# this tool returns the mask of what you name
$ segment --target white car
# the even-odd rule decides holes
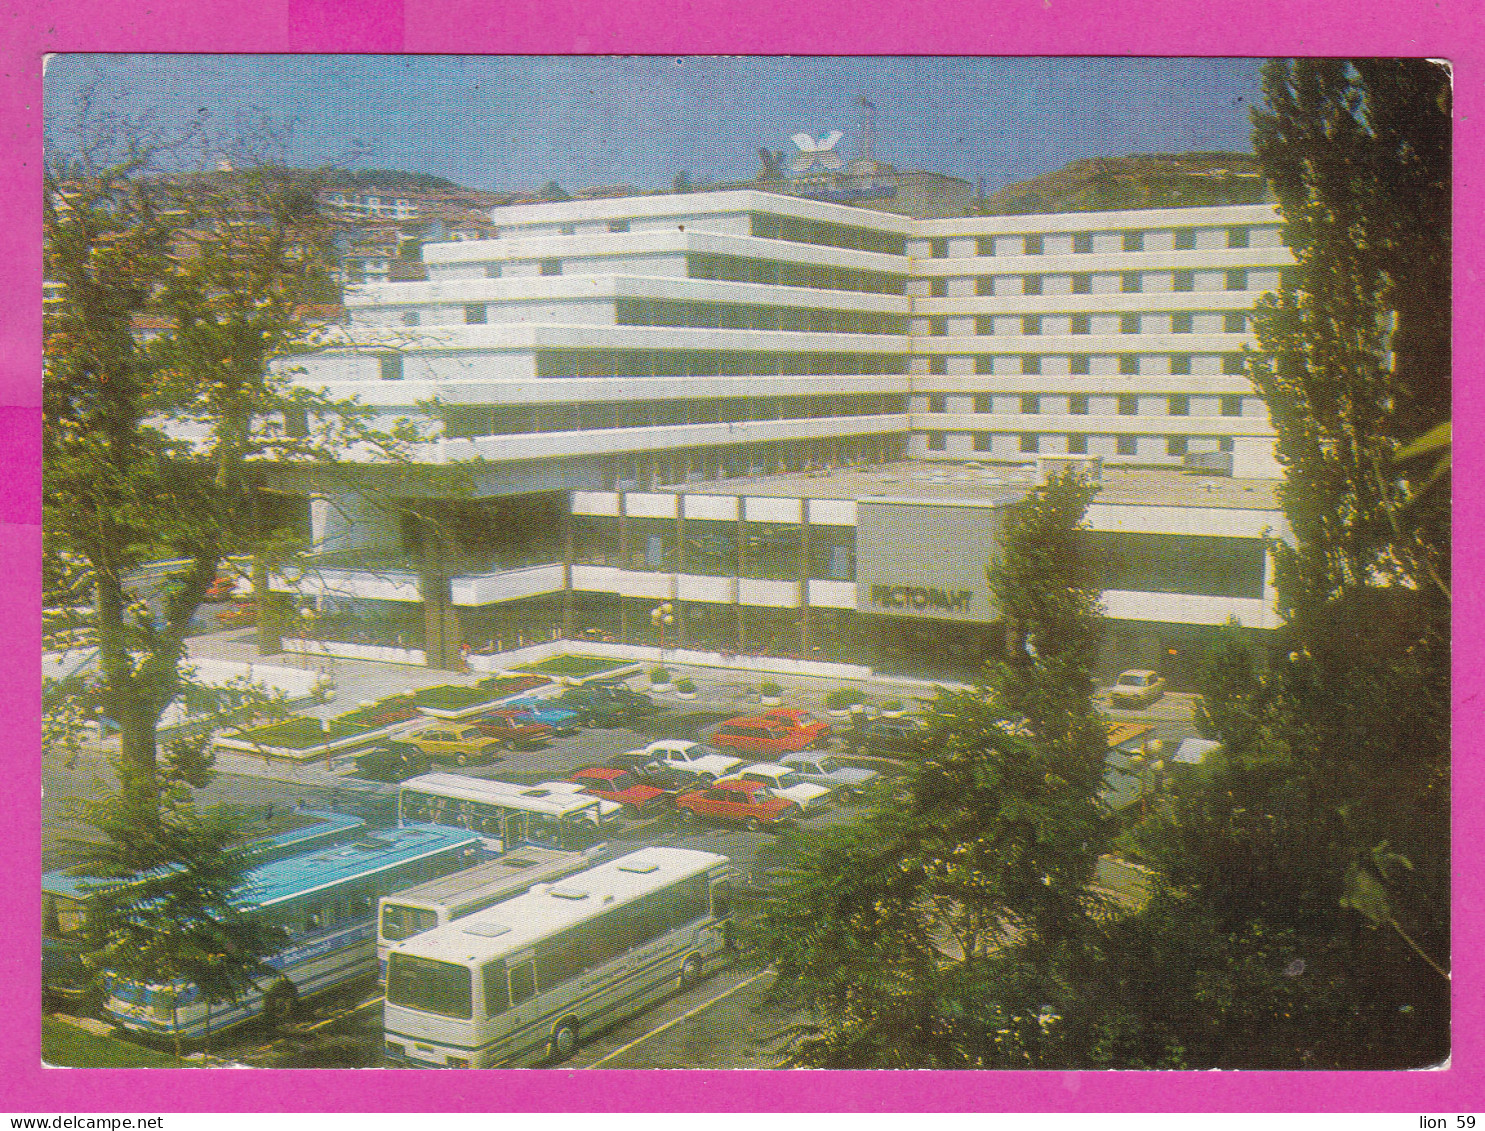
[[[1123,708],[1137,708],[1147,706],[1162,698],[1167,682],[1154,671],[1142,669],[1127,670],[1120,674],[1110,693],[1113,706]]]
[[[781,764],[799,773],[806,781],[839,791],[847,798],[861,796],[880,776],[877,771],[846,765],[830,754],[820,751],[804,751],[783,756]]]
[[[787,766],[769,763],[750,764],[726,780],[755,781],[767,786],[772,795],[792,801],[805,813],[817,812],[829,804],[834,791],[829,787],[807,781],[798,771]]]
[[[659,740],[648,745],[641,751],[637,752],[659,761],[664,765],[698,780],[714,781],[734,772],[744,764],[742,759],[726,755],[712,747],[701,743],[681,740]]]

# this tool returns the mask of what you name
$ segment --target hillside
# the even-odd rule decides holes
[[[1265,200],[1265,188],[1257,158],[1243,153],[1198,152],[1182,154],[1151,154],[1079,160],[1053,172],[1000,189],[979,201],[976,214],[998,215],[1256,203]]]

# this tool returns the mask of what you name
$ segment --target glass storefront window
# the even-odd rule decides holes
[[[737,522],[723,520],[687,520],[685,524],[685,552],[681,572],[713,576],[731,576],[736,572],[737,560],[736,548]]]
[[[763,523],[751,522],[746,524],[743,575],[748,577],[779,580],[791,580],[799,577],[802,530],[798,524]]]

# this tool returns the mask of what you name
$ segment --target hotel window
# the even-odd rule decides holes
[[[1184,228],[1175,230],[1174,237],[1174,246],[1176,250],[1193,250],[1196,246],[1196,233],[1194,228]]]
[[[1043,276],[1038,274],[1023,276],[1023,293],[1027,295],[1041,295],[1043,292]]]
[[[1220,412],[1222,416],[1234,417],[1242,415],[1242,402],[1243,398],[1239,395],[1223,395],[1220,402]]]
[[[1138,414],[1138,398],[1134,395],[1121,395],[1118,397],[1117,410],[1119,415],[1133,416]]]
[[[990,452],[992,449],[992,435],[988,432],[975,432],[973,435],[973,450],[977,452]]]
[[[1088,415],[1089,411],[1089,397],[1085,394],[1074,394],[1069,397],[1069,413],[1073,415]]]
[[[1040,437],[1035,433],[1021,433],[1019,439],[1019,449],[1021,453],[1036,454],[1039,449],[1038,441]]]
[[[1090,371],[1090,363],[1089,356],[1085,354],[1075,354],[1070,356],[1069,361],[1070,373],[1073,375],[1088,375]]]
[[[1023,375],[1040,375],[1041,371],[1042,359],[1041,355],[1022,355],[1021,360],[1021,371]]]
[[[948,279],[944,278],[935,278],[930,280],[930,297],[946,297],[948,293],[947,288]]]
[[[928,411],[931,413],[944,413],[946,410],[946,396],[943,394],[931,394],[928,398]]]
[[[974,396],[973,405],[973,411],[978,414],[987,414],[993,412],[993,399],[991,395],[985,394],[978,394]]]
[[[1247,315],[1242,312],[1229,312],[1224,314],[1224,332],[1231,333],[1244,333],[1247,328]]]
[[[1183,393],[1167,396],[1167,414],[1173,416],[1189,416],[1189,397]]]
[[[1231,437],[1221,437],[1219,440],[1219,451],[1229,453],[1233,452],[1234,448],[1234,439]]]
[[[994,256],[994,236],[981,236],[976,238],[976,255],[984,257]]]
[[[500,264],[487,264],[484,268],[484,274],[486,278],[500,278],[502,273],[502,268]]]
[[[1073,252],[1079,254],[1092,253],[1092,233],[1086,232],[1074,233],[1073,242]]]
[[[1229,291],[1243,291],[1247,289],[1247,269],[1227,269],[1225,277],[1225,289]]]
[[[487,320],[487,308],[485,304],[478,303],[464,305],[464,323],[469,324],[485,324]]]
[[[1177,354],[1170,357],[1170,372],[1174,375],[1189,375],[1191,372],[1191,356],[1188,354]]]
[[[1087,455],[1087,434],[1075,433],[1067,435],[1067,449],[1070,454]]]
[[[934,316],[929,318],[929,329],[930,335],[937,336],[943,336],[946,334],[947,324],[946,316]]]
[[[1122,242],[1122,250],[1125,252],[1139,252],[1143,250],[1143,232],[1135,231],[1123,233]]]
[[[569,224],[564,224],[559,227],[560,234],[566,236],[575,234],[575,225]]]
[[[1040,335],[1042,331],[1041,328],[1041,316],[1037,315],[1028,315],[1022,317],[1022,333],[1025,335]]]
[[[994,334],[994,321],[992,316],[985,315],[975,317],[975,334],[983,336]]]
[[[1188,438],[1185,436],[1169,436],[1167,439],[1167,454],[1170,456],[1183,456],[1187,454],[1188,446]]]
[[[938,452],[946,451],[946,433],[939,431],[932,431],[927,434],[927,450]]]
[[[994,371],[994,355],[977,355],[975,359],[975,372],[979,375],[991,375]]]
[[[947,238],[937,238],[930,241],[930,254],[932,258],[947,258],[948,254],[948,242]]]
[[[1178,270],[1173,273],[1173,290],[1177,292],[1190,292],[1194,290],[1194,272],[1190,270]]]
[[[1119,371],[1120,375],[1137,375],[1139,372],[1139,359],[1138,355],[1128,354],[1122,354],[1119,358]]]
[[[1030,394],[1032,395],[1022,395],[1020,399],[1020,412],[1023,414],[1039,414],[1040,408],[1040,399],[1038,395]]]
[[[1090,317],[1085,314],[1072,315],[1071,322],[1071,333],[1075,335],[1085,335],[1090,333]]]
[[[403,379],[403,357],[399,354],[378,354],[380,379],[386,381],[399,380]]]
[[[929,359],[929,372],[933,375],[945,375],[947,372],[947,358],[944,356],[936,356]]]
[[[976,279],[976,296],[994,296],[994,276],[978,276]]]
[[[1137,437],[1133,435],[1119,435],[1116,439],[1116,454],[1121,455],[1136,455],[1138,450],[1137,443]]]
[[[630,231],[630,222],[627,220],[613,220],[608,222],[607,228],[610,233],[621,233]]]
[[[1120,318],[1120,332],[1123,334],[1138,334],[1140,331],[1140,316],[1137,314],[1123,314]]]
[[[1142,289],[1142,275],[1138,272],[1122,272],[1121,277],[1121,293],[1140,293]]]
[[[1025,254],[1032,255],[1040,255],[1044,253],[1043,236],[1039,234],[1035,235],[1029,235],[1025,237]]]
[[[1246,371],[1244,355],[1236,352],[1222,355],[1222,374],[1227,375],[1243,375]]]
[[[1248,248],[1250,241],[1250,230],[1246,227],[1233,227],[1228,229],[1227,247],[1232,248]]]
[[[1172,314],[1172,333],[1191,333],[1193,329],[1193,318],[1190,312]]]
[[[401,318],[402,325],[412,326],[416,326],[420,324],[420,314],[417,312],[405,312]]]
[[[540,274],[544,276],[554,276],[562,274],[562,265],[560,260],[556,259],[541,260],[540,267]]]
[[[1087,273],[1077,273],[1072,276],[1072,292],[1078,294],[1090,294],[1092,291],[1091,278],[1091,274]]]

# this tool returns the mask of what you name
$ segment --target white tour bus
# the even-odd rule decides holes
[[[595,863],[592,849],[585,853],[554,850],[527,845],[497,858],[382,898],[379,906],[377,943],[380,977],[384,982],[389,946],[474,913],[527,891],[533,884],[554,881]]]
[[[389,1063],[425,1067],[473,1067],[522,1066],[570,1056],[583,1032],[602,1028],[638,1011],[674,989],[694,983],[727,946],[731,869],[725,856],[680,848],[648,847],[575,874],[391,947],[384,1010],[385,1056]]]
[[[438,824],[476,831],[488,852],[501,853],[526,844],[567,851],[584,850],[599,842],[602,820],[598,797],[585,794],[570,794],[455,774],[432,772],[403,782],[399,794],[399,824]]]

